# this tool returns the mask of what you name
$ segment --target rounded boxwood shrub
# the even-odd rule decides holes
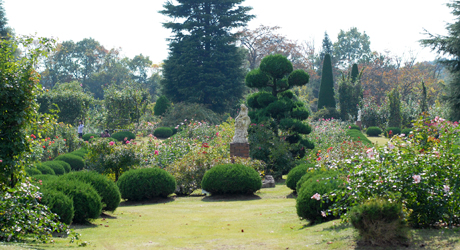
[[[75,151],[67,154],[75,155],[83,159],[86,157],[86,153],[79,151],[80,152]]]
[[[53,189],[59,191],[72,198],[73,203],[74,207],[74,215],[73,222],[79,223],[83,223],[91,219],[97,219],[101,213],[102,207],[101,198],[95,189],[89,184],[80,181],[74,180],[66,180],[60,178],[54,181],[44,182],[44,188],[49,189]]]
[[[204,174],[201,184],[201,188],[212,194],[252,194],[261,188],[262,184],[260,175],[257,171],[249,167],[245,166],[241,164],[224,164],[213,167]]]
[[[288,187],[294,191],[296,191],[297,182],[301,179],[303,175],[307,174],[307,172],[309,172],[309,169],[315,166],[314,164],[302,164],[300,165],[299,165],[290,170],[287,176],[286,185]],[[313,170],[310,170],[311,173]]]
[[[367,127],[366,134],[369,136],[379,136],[382,132],[382,130],[378,127],[369,127],[368,129]]]
[[[136,169],[125,172],[120,177],[117,182],[122,198],[132,201],[138,201],[148,199],[155,197],[166,197],[174,192],[176,188],[176,182],[173,176],[165,170],[158,168],[145,168],[143,169]]]
[[[412,130],[411,128],[406,128],[402,130],[401,133],[401,134],[405,134],[403,135],[408,136]]]
[[[99,134],[91,133],[86,133],[88,134],[84,134],[82,137],[82,138],[84,141],[88,141],[92,138],[90,137],[97,138],[101,136]]]
[[[59,217],[59,221],[60,221],[66,224],[70,224],[74,216],[74,208],[72,199],[61,192],[53,189],[44,188],[40,190],[42,194],[41,198],[39,202],[47,206],[52,211],[50,212],[56,213]]]
[[[42,162],[41,166],[42,165],[47,166],[51,168],[57,176],[58,175],[62,175],[66,172],[65,171],[64,167],[60,164],[53,161],[45,161],[47,162]]]
[[[132,132],[126,131],[120,131],[122,132],[113,133],[111,137],[116,139],[118,141],[122,141],[123,143],[125,142],[125,138],[127,138],[127,140],[131,140],[136,138],[136,137]]]
[[[71,171],[71,167],[70,164],[64,161],[58,160],[53,160],[53,162],[60,164],[64,169],[66,173],[69,173]]]
[[[349,129],[361,130],[360,127],[354,124],[350,125],[349,124]]]
[[[66,162],[70,165],[72,170],[77,171],[84,169],[85,164],[84,163],[83,158],[80,157],[76,155],[67,153],[68,154],[61,155],[55,158],[55,160],[60,160]]]
[[[367,244],[376,245],[393,245],[402,243],[407,240],[407,229],[401,204],[384,200],[370,200],[363,204],[353,207],[350,212],[350,222],[358,231],[362,242]]]
[[[154,136],[158,137],[159,138],[169,138],[173,133],[173,131],[168,127],[160,127],[154,130]]]
[[[119,204],[121,200],[121,196],[118,188],[116,184],[105,176],[93,171],[80,171],[76,172],[72,172],[61,177],[61,179],[70,180],[76,180],[84,182],[89,184],[93,186],[100,196],[103,207],[102,208],[103,211],[115,211]]]
[[[42,173],[35,167],[26,167],[25,170],[28,176],[41,175]]]
[[[313,182],[313,180],[306,181],[302,184],[300,190],[298,190],[298,195],[296,201],[296,207],[297,213],[300,218],[306,219],[312,223],[316,224],[325,221],[331,220],[337,218],[330,214],[325,217],[322,212],[326,213],[328,209],[333,203],[331,201],[323,203],[322,199],[318,200],[314,197],[318,194],[320,199],[322,194],[328,193],[330,191],[337,189],[343,185],[343,181],[336,177],[331,177],[331,175],[337,175],[337,172],[332,171],[328,171],[321,175],[316,175]],[[333,172],[335,173],[328,173]]]
[[[397,127],[389,127],[385,130],[385,134],[388,136],[386,137],[392,137],[392,136],[401,134],[401,129]],[[391,132],[391,136],[390,135],[390,130]]]
[[[37,164],[37,168],[42,174],[49,175],[55,175],[55,173],[53,169],[46,165],[41,164]]]
[[[317,177],[324,175],[328,175],[333,176],[336,172],[331,171],[317,170],[312,170],[314,171],[309,171],[303,175],[301,177],[297,182],[296,185],[296,191],[298,192],[301,188],[303,184],[304,183],[308,181],[315,181],[319,179]]]

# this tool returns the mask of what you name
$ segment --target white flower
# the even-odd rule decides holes
[[[414,179],[414,183],[420,183],[421,179],[421,176],[419,175],[414,175],[412,178]]]
[[[373,148],[369,148],[366,152],[368,157],[372,159],[374,158],[374,153]]]
[[[321,211],[321,215],[324,217],[326,217],[327,216],[325,212],[323,211]]]
[[[390,150],[394,149],[396,147],[391,143],[390,142],[388,146]]]
[[[310,198],[313,199],[320,200],[321,199],[321,195],[317,193]]]
[[[445,192],[449,192],[450,191],[450,187],[447,185],[443,185],[443,188]]]

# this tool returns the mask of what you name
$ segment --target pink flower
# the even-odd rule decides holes
[[[91,136],[90,139],[94,138],[94,136]]]
[[[150,127],[152,125],[149,121],[148,124]]]
[[[0,163],[2,163],[2,160],[0,158]]]
[[[366,151],[368,157],[372,159],[374,159],[374,153],[373,148],[371,148]]]
[[[112,146],[114,145],[114,142],[112,141],[110,141],[109,145]]]
[[[351,129],[351,126],[347,127],[350,129]]]
[[[153,137],[153,135],[151,134],[149,134],[149,137]]]
[[[129,144],[131,142],[128,140],[124,143]]]
[[[157,150],[155,150],[154,153],[155,155],[159,155],[159,151]]]
[[[324,217],[326,217],[327,216],[325,212],[323,211],[321,211],[321,215]]]
[[[450,191],[450,187],[447,185],[443,185],[443,188],[445,192],[449,192]]]
[[[421,176],[419,175],[414,175],[412,178],[414,179],[414,183],[420,183],[421,179]]]
[[[317,193],[310,198],[313,199],[320,200],[321,199],[321,195]]]
[[[388,146],[390,150],[394,149],[396,147],[391,143],[390,142]]]
[[[124,140],[125,141],[129,138],[125,137]]]
[[[217,131],[216,136],[219,136],[219,132],[218,133]]]

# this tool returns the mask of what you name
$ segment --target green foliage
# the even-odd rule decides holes
[[[385,129],[385,135],[390,138],[395,135],[400,135],[401,133],[401,129],[398,127],[389,127]],[[391,130],[391,134],[390,132]]]
[[[390,112],[389,119],[388,123],[389,127],[401,127],[402,123],[401,108],[400,96],[398,91],[397,89],[393,89],[388,95],[390,103],[389,110]]]
[[[349,129],[361,130],[360,127],[354,124],[353,124],[349,126]]]
[[[422,79],[422,93],[420,107],[420,113],[427,112],[428,112],[428,108],[427,95],[427,90],[424,82]]]
[[[339,82],[339,87],[338,89],[339,93],[340,113],[342,120],[350,120],[355,121],[358,115],[358,111],[360,107],[361,102],[363,98],[363,92],[360,80],[361,76],[358,71],[357,64],[353,64],[352,72],[346,77],[342,74],[342,78]]]
[[[320,110],[324,107],[329,108],[334,108],[335,110],[336,104],[334,94],[334,84],[332,68],[331,56],[328,54],[326,54],[323,61],[323,65],[322,72],[320,90],[318,100],[318,110]]]
[[[32,182],[38,185],[41,185],[41,182],[48,182],[53,180],[57,180],[58,176],[54,175],[42,174],[38,174],[40,175],[35,175],[31,177]]]
[[[74,216],[74,211],[73,200],[67,196],[62,192],[51,189],[45,189],[47,188],[41,190],[42,194],[42,199],[41,197],[40,203],[47,206],[49,210],[59,216],[59,221],[66,224],[70,225]]]
[[[170,108],[165,113],[163,118],[160,123],[161,126],[170,127],[175,127],[184,123],[188,123],[184,120],[190,121],[192,120],[196,121],[207,122],[211,124],[221,124],[224,120],[222,116],[207,108],[201,104],[180,102],[182,103],[176,103]]]
[[[55,173],[53,169],[49,166],[41,164],[37,164],[37,168],[42,174],[49,175],[55,175]]]
[[[406,128],[402,130],[401,134],[405,134],[403,135],[408,136],[412,131],[412,129],[410,128]]]
[[[62,175],[66,172],[63,166],[59,163],[52,161],[46,161],[48,162],[43,162],[42,161],[41,166],[47,166],[51,168],[55,174],[56,175]]]
[[[117,183],[121,193],[122,198],[132,201],[138,201],[152,198],[157,197],[166,197],[174,192],[176,188],[176,182],[173,176],[169,173],[162,169],[156,168],[145,168],[143,169],[137,169],[128,171],[121,175]]]
[[[117,139],[115,140],[125,143],[128,139],[129,141],[136,138],[135,134],[129,131],[121,131],[119,132],[115,133],[110,137]]]
[[[369,136],[379,136],[384,131],[378,127],[369,127],[368,129],[367,127],[366,134]]]
[[[261,179],[259,173],[252,168],[239,164],[225,164],[216,166],[207,171],[203,177],[201,184],[201,188],[212,194],[252,194],[261,188],[262,184]]]
[[[346,134],[350,137],[352,141],[364,143],[363,144],[368,147],[372,147],[373,144],[372,143],[360,130],[353,129],[349,129]]]
[[[71,170],[76,171],[78,171],[84,169],[85,165],[85,164],[82,158],[76,155],[70,154],[69,153],[67,154],[61,155],[55,158],[55,160],[58,160],[66,162],[71,166]]]
[[[154,132],[154,136],[158,137],[159,138],[169,138],[173,133],[172,129],[168,127],[158,127]]]
[[[53,160],[53,162],[60,164],[64,169],[66,173],[69,173],[71,171],[71,167],[70,164],[64,161],[58,160]]]
[[[171,103],[170,102],[166,96],[163,95],[159,97],[155,104],[154,111],[154,115],[157,116],[163,116],[167,110],[167,109],[171,107]]]
[[[39,170],[35,167],[26,167],[25,170],[28,176],[40,175],[42,174],[40,170]]]
[[[334,108],[328,108],[324,107],[316,112],[313,116],[313,120],[325,119],[327,120],[334,119],[338,119],[340,116],[339,112]]]
[[[408,232],[405,221],[404,214],[402,210],[402,205],[398,203],[392,203],[388,201],[380,199],[367,201],[365,204],[358,205],[352,208],[349,215],[350,221],[354,228],[358,230],[360,237],[360,241],[366,244],[375,245],[396,245],[407,241],[408,236],[407,233]]]
[[[74,210],[74,215],[73,222],[78,223],[84,223],[91,219],[97,219],[101,213],[102,207],[101,198],[98,194],[96,190],[89,184],[80,181],[72,180],[67,180],[59,178],[59,179],[53,181],[45,182],[43,187],[46,189],[53,189],[59,191],[63,193],[67,196],[72,198],[73,202]]]
[[[90,184],[97,192],[101,198],[102,206],[102,211],[109,211],[114,212],[118,206],[121,200],[120,192],[116,184],[105,176],[93,171],[81,171],[77,172],[73,172],[65,175],[60,178],[66,180],[76,180]]]
[[[169,45],[169,57],[164,62],[162,74],[164,78],[161,82],[163,92],[173,103],[186,102],[203,104],[215,112],[222,113],[231,109],[242,97],[245,89],[243,83],[245,71],[243,66],[244,55],[236,45],[237,36],[229,31],[243,26],[255,16],[246,14],[253,8],[240,6],[241,0],[230,0],[224,2],[220,1],[206,2],[208,1],[196,2],[187,1],[177,2],[167,2],[160,13],[173,19],[173,20],[162,24],[166,28],[171,29],[174,34]],[[162,125],[165,126],[174,126],[178,124]]]
[[[337,39],[333,46],[334,48],[334,57],[341,61],[342,66],[347,66],[354,62],[367,62],[371,56],[372,52],[370,48],[370,38],[364,31],[363,35],[356,27],[352,27],[349,31],[340,30]]]
[[[100,137],[100,135],[95,133],[87,133],[83,135],[82,138],[85,141],[89,141],[90,139]]]
[[[293,190],[294,192],[298,189],[296,189],[297,183],[302,177],[303,175],[307,174],[308,171],[314,168],[314,164],[301,164],[297,166],[290,170],[287,176],[286,182],[286,186]]]
[[[295,185],[296,192],[298,193],[302,187],[303,184],[306,183],[312,182],[317,180],[318,179],[311,180],[313,177],[318,178],[321,176],[326,174],[325,170],[323,169],[319,170],[321,169],[312,168],[314,169],[311,169],[305,173],[300,177]]]

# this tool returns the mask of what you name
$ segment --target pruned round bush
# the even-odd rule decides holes
[[[302,184],[300,190],[297,191],[298,195],[296,201],[296,207],[297,213],[299,217],[307,220],[314,224],[334,219],[337,218],[332,215],[326,214],[329,207],[334,203],[329,200],[328,202],[323,202],[321,199],[321,195],[325,194],[333,190],[339,189],[339,187],[343,186],[343,182],[337,177],[330,177],[338,174],[337,172],[329,171],[334,173],[327,173],[327,172],[322,175],[315,175],[315,180],[311,180],[312,178]]]
[[[57,180],[44,183],[44,188],[48,189],[52,189],[63,192],[66,195],[72,198],[74,207],[74,215],[73,222],[79,223],[83,223],[91,219],[97,219],[101,213],[102,207],[101,198],[95,189],[89,184],[80,181],[74,180],[67,180],[59,178]]]
[[[118,207],[121,200],[121,196],[118,188],[116,184],[105,176],[93,171],[80,171],[76,172],[72,172],[61,177],[61,179],[70,180],[76,180],[84,182],[89,184],[93,186],[100,196],[103,205],[102,210],[105,211],[114,211]]]
[[[127,140],[131,140],[136,138],[136,137],[132,132],[128,131],[120,131],[122,132],[113,133],[111,137],[116,139],[118,141],[125,142],[125,137],[126,139]]]
[[[97,138],[101,136],[99,134],[91,133],[86,133],[88,134],[84,134],[82,137],[82,138],[84,141],[88,141],[92,138],[90,137]]]
[[[401,134],[405,134],[403,135],[408,136],[412,130],[411,128],[406,128],[402,130],[401,133]]]
[[[314,171],[309,169],[312,168],[316,165],[312,164],[302,164],[300,165],[299,165],[290,170],[287,176],[286,185],[288,187],[294,191],[296,191],[297,182],[301,179],[303,175],[307,174],[308,171],[312,172]]]
[[[171,104],[169,100],[166,96],[163,95],[159,97],[155,104],[154,109],[154,115],[156,116],[160,116],[164,115],[166,111],[171,105]]]
[[[159,138],[169,138],[173,133],[173,131],[168,127],[160,127],[154,130],[154,136],[158,137]]]
[[[385,135],[386,133],[387,137],[392,137],[392,136],[401,134],[401,129],[398,127],[389,127],[385,130]],[[391,130],[391,134],[390,136],[390,132]]]
[[[53,162],[60,164],[64,169],[66,173],[69,173],[71,171],[71,167],[70,164],[64,161],[58,160],[53,160]]]
[[[142,169],[136,169],[125,172],[120,177],[117,182],[122,198],[132,201],[138,201],[158,197],[166,197],[174,192],[176,188],[176,182],[173,176],[165,170],[158,168],[146,168]]]
[[[80,157],[76,155],[67,153],[69,154],[67,154],[61,155],[55,158],[55,160],[60,160],[66,162],[70,165],[72,170],[77,171],[84,169],[85,165],[83,158]]]
[[[73,151],[75,152],[67,153],[68,154],[75,155],[83,159],[86,157],[86,153],[84,153],[80,151],[81,152]]]
[[[353,124],[349,126],[349,129],[361,130],[360,127],[354,124]]]
[[[313,171],[309,171],[303,175],[301,177],[297,182],[295,187],[297,192],[300,190],[303,184],[304,183],[308,181],[313,182],[311,181],[315,181],[319,178],[316,178],[317,177],[326,174],[326,173],[326,171],[322,170],[311,170]],[[329,173],[327,173],[327,174],[331,174]],[[315,178],[313,178],[314,176]]]
[[[59,221],[60,221],[66,224],[70,224],[74,216],[74,208],[72,199],[64,194],[65,193],[52,189],[45,188],[40,190],[42,194],[40,202],[48,207],[52,211],[50,212],[56,213],[59,217]]]
[[[370,200],[363,204],[353,207],[350,212],[350,222],[358,231],[362,242],[367,244],[376,245],[394,245],[402,243],[407,240],[407,229],[401,203],[392,202],[394,203],[384,200]]]
[[[382,130],[378,127],[369,127],[368,129],[367,127],[366,134],[369,136],[379,136],[382,132]]]
[[[55,173],[53,169],[46,165],[41,164],[37,164],[37,168],[42,174],[49,175],[55,175]]]
[[[35,167],[26,167],[25,170],[28,176],[41,175],[42,173]]]
[[[41,166],[42,165],[47,166],[51,168],[57,176],[58,175],[62,175],[66,172],[65,171],[64,167],[60,164],[53,161],[48,161],[46,162],[42,162]]]
[[[257,171],[249,167],[239,164],[224,164],[213,167],[204,174],[201,184],[201,188],[212,194],[252,194],[261,188],[262,184],[260,175]]]

